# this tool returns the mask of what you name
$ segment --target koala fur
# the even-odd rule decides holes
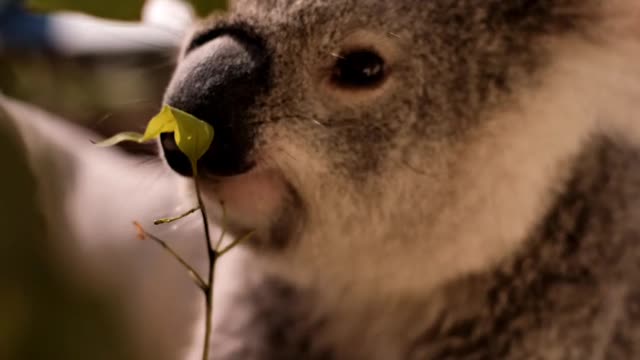
[[[249,156],[256,165],[249,171],[231,176],[202,176],[203,188],[215,222],[221,222],[219,204],[223,201],[234,236],[256,229],[244,264],[234,277],[238,291],[216,310],[213,359],[239,359],[631,359],[640,357],[640,5],[637,0],[461,0],[457,1],[377,0],[237,0],[229,13],[203,22],[188,41],[167,94],[167,102],[185,106],[219,101],[201,88],[207,80],[187,74],[204,69],[213,76],[229,70],[206,57],[237,40],[236,31],[258,40],[265,51],[264,81],[233,120],[237,130],[251,134]],[[337,58],[355,49],[366,49],[380,54],[390,72],[381,85],[367,89],[342,88],[327,80]]]

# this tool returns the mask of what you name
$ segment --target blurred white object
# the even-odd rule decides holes
[[[142,10],[142,22],[148,25],[155,26],[159,28],[163,28],[170,29],[176,32],[182,32],[192,25],[196,16],[194,10],[190,4],[182,0],[147,0]]]
[[[64,56],[72,56],[91,55],[96,56],[126,53],[171,51],[178,48],[184,35],[195,19],[195,13],[187,2],[180,0],[149,0],[145,5],[141,22],[128,22],[107,20],[75,12],[59,12],[45,15],[28,13],[20,4],[9,5],[0,14],[0,52],[14,49],[45,50],[54,52]]]

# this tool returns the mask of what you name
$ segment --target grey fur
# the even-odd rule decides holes
[[[237,0],[230,15],[204,22],[183,54],[183,64],[209,66],[214,74],[229,67],[194,59],[192,54],[218,36],[240,31],[260,40],[269,64],[269,83],[234,121],[251,128],[251,157],[259,169],[246,176],[212,179],[207,194],[212,207],[223,199],[235,235],[256,228],[252,272],[269,274],[248,285],[217,321],[220,338],[237,340],[233,347],[220,344],[219,359],[629,359],[640,357],[639,278],[640,254],[640,118],[640,6],[634,0],[598,1],[559,0],[419,1],[344,0],[340,1]],[[388,80],[377,89],[350,91],[327,85],[327,72],[341,52],[362,48],[375,49],[392,68]],[[199,104],[209,96],[178,75],[167,93],[170,100],[194,89]],[[238,188],[256,192],[261,198],[247,200]],[[249,320],[234,324],[234,314],[248,314]],[[253,212],[251,202],[270,205]]]
[[[640,282],[640,263],[637,255],[640,250],[640,206],[640,173],[635,169],[640,163],[640,150],[610,139],[596,139],[576,161],[572,177],[525,246],[516,256],[493,269],[456,279],[440,290],[436,301],[422,298],[406,299],[405,308],[397,313],[402,319],[424,313],[431,302],[436,303],[437,315],[433,322],[412,324],[407,327],[422,329],[417,336],[404,338],[401,359],[633,359],[640,352],[640,293],[637,288]],[[342,322],[349,319],[313,316],[313,302],[306,293],[298,292],[280,281],[266,281],[241,303],[251,307],[255,313],[253,328],[236,332],[236,336],[246,336],[248,345],[230,359],[333,359],[339,357],[327,344],[314,344],[314,335],[324,330],[326,321]],[[342,350],[340,359],[369,359],[371,354],[356,346]],[[383,300],[371,302],[371,312],[382,311],[385,305]],[[384,336],[403,338],[402,334],[390,332]],[[366,319],[358,319],[363,329],[369,325]]]

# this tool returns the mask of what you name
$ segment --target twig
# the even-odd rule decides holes
[[[201,211],[206,241],[207,251],[210,253],[216,252],[212,245],[208,221],[207,211],[204,205],[200,189],[199,182],[195,176],[194,181],[197,199],[198,205]]]
[[[153,240],[160,245],[180,263],[188,272],[192,277],[199,288],[203,291],[205,298],[205,330],[202,360],[209,360],[210,346],[210,339],[212,331],[212,319],[214,300],[214,290],[215,268],[218,259],[239,244],[250,238],[256,232],[252,231],[246,235],[239,239],[235,240],[230,244],[220,250],[221,245],[226,232],[226,211],[222,203],[222,227],[220,235],[214,248],[210,233],[207,213],[199,186],[198,178],[194,176],[194,182],[198,204],[198,208],[194,208],[186,213],[175,218],[157,220],[156,223],[163,223],[170,222],[181,219],[195,212],[200,208],[204,227],[209,266],[207,281],[202,278],[194,268],[190,265],[175,251],[163,240],[152,234],[145,231],[139,223],[134,222],[140,239],[149,238]]]
[[[134,221],[134,225],[135,225],[139,233],[139,237],[143,239],[147,237],[153,240],[157,243],[171,255],[186,269],[189,274],[194,280],[196,284],[201,290],[206,291],[208,286],[203,279],[195,269],[190,265],[172,248],[163,240],[152,234],[148,232],[138,223]]]
[[[221,202],[222,215],[221,228],[222,226],[221,232],[219,238],[215,247],[215,250],[217,253],[222,243],[224,236],[226,232],[226,217],[227,217],[225,208],[223,203]]]
[[[215,266],[218,256],[218,255],[212,243],[209,229],[207,212],[203,201],[197,176],[194,176],[194,181],[197,199],[201,212],[204,228],[209,265],[208,281],[204,290],[205,300],[205,329],[203,351],[202,360],[208,360],[209,356],[210,341],[213,307],[213,296],[214,284]],[[221,239],[224,235],[224,228],[221,237]]]
[[[251,231],[243,237],[233,241],[233,242],[218,252],[218,257],[220,257],[239,244],[246,241],[247,240],[252,236],[254,235],[255,231]]]
[[[158,225],[171,223],[182,219],[190,215],[200,209],[199,207],[196,207],[180,215],[173,217],[169,218],[165,218],[159,219],[154,221],[154,225]]]

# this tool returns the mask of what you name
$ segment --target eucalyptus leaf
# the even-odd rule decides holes
[[[158,137],[162,133],[171,133],[176,131],[177,127],[176,117],[174,116],[170,106],[165,105],[160,112],[150,120],[147,126],[143,138],[140,140],[143,142],[149,141],[153,139]]]
[[[106,147],[113,146],[121,142],[127,141],[138,142],[142,142],[144,135],[139,133],[133,132],[122,132],[102,141],[96,143],[96,145],[102,147]]]
[[[196,163],[206,152],[212,143],[214,135],[214,130],[212,126],[181,110],[171,107],[170,110],[174,117],[177,124],[177,131],[175,131],[175,137],[176,143],[179,148],[190,160],[194,174],[197,173],[197,168]]]
[[[197,175],[197,161],[204,155],[211,145],[214,135],[214,130],[212,126],[205,122],[186,112],[168,105],[164,105],[161,111],[150,120],[145,130],[144,134],[133,132],[123,132],[95,144],[103,147],[112,146],[124,141],[131,141],[141,143],[150,141],[158,137],[163,133],[174,133],[174,138],[178,147],[189,159],[192,167],[193,173]]]

